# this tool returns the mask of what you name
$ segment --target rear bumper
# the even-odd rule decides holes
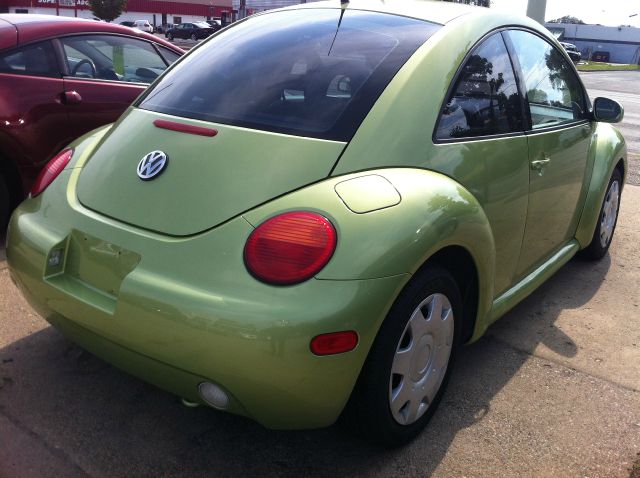
[[[206,379],[223,387],[231,397],[230,412],[248,416],[270,428],[310,428],[326,426],[335,421],[349,397],[380,324],[407,276],[402,275],[378,279],[350,281],[312,280],[293,287],[271,287],[251,278],[242,263],[242,248],[252,228],[241,216],[209,232],[188,238],[173,239],[133,228],[85,210],[74,200],[72,182],[76,170],[67,170],[38,198],[28,200],[14,212],[8,233],[8,261],[11,273],[27,299],[44,318],[83,347],[119,367],[151,383],[194,402],[201,402],[196,386]],[[309,351],[309,341],[317,334],[349,329],[359,332],[359,345],[353,352],[319,358]],[[59,265],[53,257],[60,253]]]

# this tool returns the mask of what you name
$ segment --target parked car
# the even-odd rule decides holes
[[[578,63],[581,59],[581,53],[574,44],[564,42],[560,42],[560,43],[574,63]]]
[[[185,23],[179,24],[175,27],[168,30],[166,36],[169,40],[173,40],[175,38],[190,39],[194,41],[205,38],[212,34],[215,30],[207,22],[201,21],[203,22]]]
[[[13,214],[9,229],[7,255],[11,277],[42,316],[84,347],[112,363],[191,402],[247,416],[270,428],[313,428],[331,425],[345,411],[368,439],[396,446],[415,437],[431,418],[441,398],[461,345],[479,339],[490,325],[538,287],[579,251],[594,260],[606,255],[614,233],[627,165],[626,141],[611,124],[622,120],[623,108],[611,99],[596,98],[592,105],[577,72],[548,30],[533,20],[448,2],[384,2],[362,0],[356,3],[314,3],[258,14],[221,32],[161,77],[118,121],[72,143],[50,162],[26,201]]]
[[[134,27],[144,32],[152,34],[154,32],[154,28],[148,20],[136,20],[134,23]]]
[[[42,15],[2,14],[0,18],[0,131],[0,230],[4,229],[11,209],[25,196],[42,167],[65,145],[75,138],[93,129],[116,120],[135,98],[163,71],[184,52],[167,42],[127,27],[100,22]]]
[[[168,39],[168,32],[173,28],[177,27],[178,24],[168,24],[164,25],[161,32],[159,33],[164,33],[166,39],[167,37]]]
[[[214,32],[216,32],[222,28],[222,26],[220,20],[214,19],[210,20],[206,20],[206,23],[212,28]]]

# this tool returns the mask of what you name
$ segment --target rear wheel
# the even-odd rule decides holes
[[[433,267],[421,271],[400,295],[383,324],[373,345],[347,410],[366,438],[386,446],[398,446],[412,440],[426,425],[436,410],[450,375],[460,340],[462,306],[460,293],[454,278],[444,269]]]
[[[622,176],[619,170],[615,169],[610,179],[607,189],[600,211],[599,219],[590,244],[581,252],[581,256],[593,260],[600,260],[607,252],[611,243],[617,222],[621,197],[622,181]]]
[[[168,33],[167,36],[168,40],[173,41],[174,37],[175,36],[171,33]]]
[[[193,41],[197,41],[197,37],[195,33],[192,33],[191,36],[191,40]]]

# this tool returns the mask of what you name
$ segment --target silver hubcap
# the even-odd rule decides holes
[[[618,212],[619,198],[619,186],[618,181],[613,181],[607,192],[604,203],[603,208],[600,225],[600,241],[602,248],[607,247],[613,235],[615,225]]]
[[[389,386],[389,402],[394,420],[403,425],[408,425],[418,420],[427,410],[439,390],[445,375],[452,347],[454,328],[454,319],[451,303],[445,295],[438,293],[429,296],[414,310],[399,341],[393,361]]]

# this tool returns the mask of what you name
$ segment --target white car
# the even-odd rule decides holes
[[[144,32],[151,33],[153,33],[154,29],[154,27],[152,26],[148,20],[136,20],[134,23],[134,28],[136,28]]]

